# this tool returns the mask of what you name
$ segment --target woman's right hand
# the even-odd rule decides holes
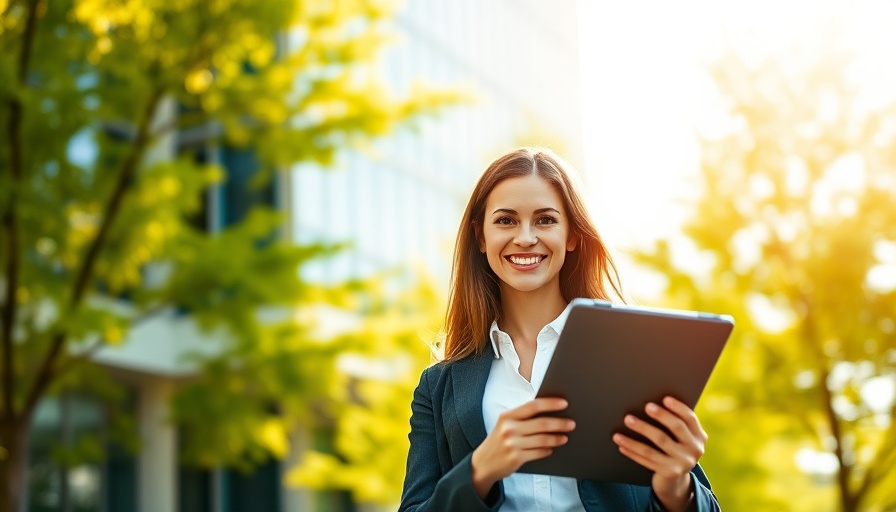
[[[565,444],[569,438],[564,434],[576,428],[572,419],[546,416],[535,417],[541,413],[565,410],[568,404],[565,399],[557,398],[537,398],[516,408],[507,410],[501,413],[493,429],[480,446],[475,449],[472,456],[472,475],[474,488],[479,496],[484,499],[493,485],[516,471],[526,462],[546,457],[552,453],[554,448]]]

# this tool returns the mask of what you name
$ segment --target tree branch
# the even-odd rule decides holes
[[[143,110],[131,151],[123,162],[117,181],[105,209],[101,224],[96,236],[91,243],[77,273],[72,293],[66,308],[69,314],[77,310],[91,282],[101,253],[105,248],[108,236],[120,210],[124,198],[133,181],[150,139],[150,127],[153,121],[157,107],[162,97],[162,90],[156,89],[151,94]],[[28,394],[23,413],[27,416],[33,411],[47,387],[54,377],[54,366],[67,340],[68,333],[60,327],[51,338],[51,346],[43,360],[32,387]]]
[[[44,8],[43,4],[45,0],[31,0],[27,17],[25,31],[23,38],[23,46],[22,51],[19,56],[19,60],[17,72],[18,83],[23,86],[26,80],[36,34],[37,22],[37,18],[41,15]]]
[[[892,466],[892,460],[896,454],[896,422],[892,421],[896,416],[896,403],[891,408],[890,414],[891,418],[891,422],[889,427],[886,431],[875,456],[869,465],[856,492],[857,499],[860,501],[870,490],[875,485],[878,478],[884,477]]]
[[[16,208],[18,188],[24,174],[22,132],[24,116],[24,107],[19,90],[7,99],[9,111],[8,125],[9,165],[11,180],[10,195],[7,209],[3,214],[3,229],[5,233],[7,259],[5,271],[6,279],[6,288],[2,310],[2,331],[0,335],[2,350],[2,413],[4,420],[12,422],[16,416],[13,387],[15,382],[14,375],[13,329],[17,314],[17,294],[20,266],[19,230]],[[16,73],[17,82],[16,87],[20,89],[25,87],[37,28],[37,20],[42,9],[43,0],[31,0],[29,6]]]
[[[11,421],[15,418],[14,395],[13,389],[14,381],[13,327],[17,314],[17,305],[16,292],[18,288],[19,268],[19,241],[18,224],[15,213],[16,192],[19,180],[18,171],[21,167],[11,163],[10,167],[13,176],[8,208],[3,217],[3,227],[5,234],[7,259],[5,271],[6,279],[6,287],[2,312],[2,332],[0,336],[2,340],[2,369],[3,385],[2,408],[4,421]],[[15,145],[17,137],[10,126],[10,144]],[[10,115],[11,126],[18,116]]]
[[[804,334],[803,339],[808,350],[815,359],[818,378],[818,386],[821,396],[822,408],[831,434],[835,440],[834,452],[839,464],[837,475],[841,506],[844,512],[852,512],[864,496],[859,491],[853,492],[850,485],[852,478],[853,465],[846,462],[843,446],[844,435],[841,423],[833,407],[833,396],[827,382],[830,370],[825,356],[821,348],[817,345],[818,335],[810,299],[797,282],[795,288],[797,296],[796,300],[801,301],[805,308],[806,314],[804,321]],[[783,262],[787,268],[795,269],[796,267],[789,254],[786,247],[775,233],[770,242],[778,251],[778,256]]]
[[[839,464],[837,476],[841,505],[843,512],[853,512],[860,501],[862,497],[858,492],[853,492],[850,485],[852,478],[853,465],[846,462],[843,444],[845,438],[840,421],[833,407],[833,395],[828,386],[828,381],[830,369],[825,360],[822,350],[814,342],[818,339],[815,321],[807,297],[800,291],[801,299],[806,306],[805,328],[807,345],[815,357],[818,371],[818,387],[820,391],[823,411],[835,443],[834,452]]]
[[[835,442],[834,453],[839,463],[839,469],[837,474],[841,495],[841,502],[844,512],[851,512],[859,501],[859,497],[852,492],[850,487],[853,465],[846,462],[843,446],[844,438],[840,422],[833,408],[833,397],[827,383],[829,372],[827,368],[819,367],[819,387],[821,391],[825,414]]]

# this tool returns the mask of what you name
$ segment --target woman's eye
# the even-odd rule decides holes
[[[553,224],[557,222],[556,219],[550,216],[541,216],[543,217],[539,217],[536,221],[536,224]]]
[[[507,217],[501,217],[495,220],[495,224],[505,225],[509,225],[513,224],[513,220],[511,218]]]

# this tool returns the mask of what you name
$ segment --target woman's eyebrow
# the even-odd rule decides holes
[[[539,214],[547,212],[553,212],[560,215],[560,211],[555,208],[551,207],[547,207],[543,208],[537,209],[532,213]],[[503,213],[517,215],[518,213],[517,211],[512,209],[506,208],[499,208],[493,211],[492,215],[499,213]]]
[[[493,215],[499,213],[506,213],[516,215],[518,212],[512,209],[504,208],[499,208],[495,210],[494,210],[492,214]]]

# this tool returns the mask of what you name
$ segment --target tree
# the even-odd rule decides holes
[[[675,305],[734,314],[738,325],[702,401],[708,430],[714,433],[706,462],[723,498],[729,496],[737,509],[756,510],[755,496],[765,496],[765,508],[782,507],[786,496],[807,495],[793,490],[828,489],[823,472],[808,476],[793,462],[798,450],[837,461],[833,481],[838,499],[802,502],[808,511],[837,502],[841,511],[891,510],[896,504],[896,474],[889,470],[896,464],[896,406],[892,394],[896,372],[896,336],[894,332],[896,285],[891,278],[896,260],[896,163],[892,149],[896,141],[894,97],[874,97],[871,90],[850,80],[856,64],[855,55],[831,44],[837,37],[792,46],[748,63],[732,52],[709,67],[725,112],[703,136],[698,199],[684,228],[685,240],[664,240],[638,257],[641,263],[667,276],[667,299]]]
[[[219,234],[197,229],[189,219],[200,211],[202,191],[225,178],[222,168],[176,150],[174,135],[251,153],[258,164],[259,183],[297,162],[330,163],[340,149],[386,133],[409,120],[454,100],[454,94],[419,87],[409,98],[393,99],[376,79],[373,60],[387,38],[390,7],[378,1],[318,2],[227,0],[215,1],[109,0],[0,0],[0,305],[0,512],[16,511],[22,487],[25,440],[31,418],[41,397],[98,375],[90,361],[99,346],[126,342],[131,326],[150,317],[186,309],[205,332],[224,333],[220,356],[205,364],[220,372],[252,372],[262,360],[279,362],[276,371],[249,386],[258,404],[236,429],[257,432],[233,451],[255,453],[259,446],[276,447],[280,429],[275,394],[295,382],[294,397],[309,391],[305,365],[288,366],[306,355],[308,329],[288,314],[261,316],[258,309],[288,311],[321,298],[314,287],[298,279],[298,269],[308,259],[328,254],[325,247],[287,245],[271,238],[283,219],[259,206]]]

